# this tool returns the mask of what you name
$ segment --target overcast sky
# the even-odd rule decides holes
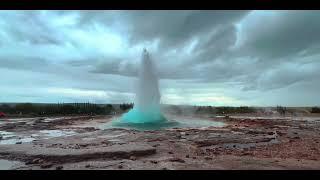
[[[74,102],[113,103],[132,102],[134,98],[134,84],[143,47],[148,49],[157,68],[160,79],[161,102],[168,104],[209,105],[220,106],[226,105],[237,106],[243,105],[256,106],[272,106],[276,105],[297,106],[307,106],[320,105],[320,11],[0,11],[0,102]]]

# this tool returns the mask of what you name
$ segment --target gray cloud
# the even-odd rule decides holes
[[[109,92],[104,95],[95,97],[96,102],[132,99],[131,95],[134,91],[134,82],[137,74],[142,48],[146,47],[151,53],[161,79],[162,91],[168,93],[163,95],[164,99],[169,103],[191,101],[187,103],[210,103],[210,99],[214,101],[224,101],[217,104],[229,103],[254,105],[265,104],[291,104],[296,105],[317,103],[310,97],[320,90],[319,85],[312,85],[308,82],[319,84],[320,72],[319,56],[320,44],[320,11],[179,11],[174,11],[2,11],[0,23],[0,74],[7,77],[0,89],[0,93],[9,95],[11,89],[16,89],[17,93],[11,94],[17,101],[24,94],[26,99],[35,99],[39,101],[47,96],[45,89],[57,89],[59,93],[71,91],[63,98],[71,100],[83,99],[80,94],[98,94],[104,92]],[[32,81],[36,90],[30,90],[28,95],[22,87],[29,87]],[[0,101],[10,101],[7,97],[0,97]],[[301,97],[294,100],[290,99],[300,93]],[[59,96],[52,95],[51,100],[58,100]]]

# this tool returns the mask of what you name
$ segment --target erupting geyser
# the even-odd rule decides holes
[[[206,127],[211,126],[220,127],[225,125],[220,122],[209,121],[196,119],[196,121],[180,120],[167,120],[161,112],[160,107],[160,93],[159,89],[158,78],[149,54],[144,48],[142,55],[142,58],[139,73],[136,96],[134,107],[130,111],[114,121],[111,121],[111,124],[107,123],[107,126],[103,126],[102,129],[117,127],[126,127],[133,128],[139,130],[157,130],[165,128],[176,127]]]
[[[138,84],[134,106],[134,108],[127,113],[123,115],[117,123],[129,125],[157,124],[166,122],[167,121],[161,112],[160,107],[160,94],[158,82],[158,78],[149,54],[145,48],[142,54],[142,58],[140,68],[138,80]]]

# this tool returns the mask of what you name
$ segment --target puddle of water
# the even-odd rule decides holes
[[[2,138],[2,140],[13,137],[15,137],[14,133],[10,132],[2,131],[0,131],[0,135]]]
[[[22,164],[21,162],[15,161],[4,160],[0,160],[0,170],[8,170],[12,169],[16,166]]]
[[[2,136],[7,135],[12,135],[14,133],[5,131],[0,131],[0,135]]]
[[[24,138],[18,139],[20,138],[14,138],[2,140],[1,139],[0,144],[16,144],[18,142],[24,143],[28,143],[34,141],[35,139],[36,138],[31,138],[27,137],[29,138]]]
[[[69,131],[55,130],[41,130],[40,133],[43,134],[45,135],[43,136],[54,137],[69,136],[71,136],[77,133],[73,131]]]
[[[82,140],[87,141],[91,141],[97,139],[95,138],[82,138]]]
[[[36,139],[35,138],[27,137],[20,137],[11,132],[1,131],[0,132],[1,137],[2,135],[2,140],[0,140],[0,144],[16,144],[17,142],[26,143],[31,142]]]

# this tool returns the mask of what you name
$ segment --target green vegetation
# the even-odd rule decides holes
[[[87,114],[94,115],[103,115],[110,114],[115,111],[114,107],[110,104],[104,105],[100,105],[88,103],[70,103],[48,104],[38,104],[24,103],[20,103],[22,104],[18,104],[11,106],[7,104],[2,104],[0,107],[0,112],[4,112],[8,114],[13,114],[34,115],[68,115],[85,115],[83,114],[89,115]]]
[[[197,108],[196,113],[202,114],[200,113],[215,114],[228,114],[245,113],[253,113],[257,110],[251,107],[246,106],[234,107],[218,107],[206,106],[202,106]]]
[[[285,113],[288,112],[287,108],[286,107],[278,106],[277,105],[276,110],[279,114],[283,115],[287,114]]]
[[[320,108],[318,107],[312,107],[311,112],[312,113],[320,113]]]
[[[132,103],[128,104],[122,104],[120,105],[120,109],[123,111],[128,111],[126,110],[132,109],[134,104]]]

